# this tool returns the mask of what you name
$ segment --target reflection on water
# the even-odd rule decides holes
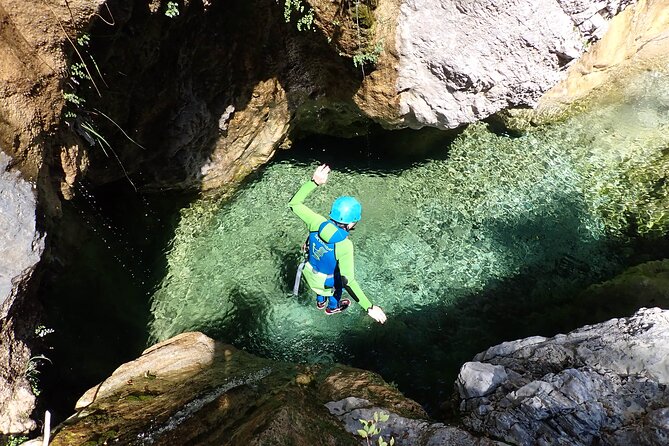
[[[168,265],[165,277],[153,296],[151,336],[158,341],[187,330],[199,330],[254,353],[294,361],[338,361],[374,369],[429,406],[451,393],[452,378],[460,363],[488,345],[539,331],[545,334],[563,325],[550,325],[551,315],[542,312],[547,303],[566,302],[588,284],[610,277],[625,265],[624,246],[630,220],[641,232],[659,230],[667,201],[667,185],[660,181],[669,169],[667,158],[669,110],[669,83],[664,75],[649,74],[614,100],[603,98],[594,109],[555,125],[542,127],[516,138],[492,133],[482,124],[472,126],[421,162],[392,163],[377,156],[340,160],[331,148],[319,158],[313,154],[286,153],[226,202],[200,200],[181,212],[181,221],[168,253]],[[355,305],[341,315],[328,317],[315,308],[313,296],[305,290],[296,298],[289,295],[306,229],[285,205],[321,160],[330,162],[334,170],[327,185],[315,191],[306,203],[315,210],[326,213],[333,199],[342,194],[358,196],[363,206],[363,220],[352,236],[356,251],[356,275],[372,301],[384,308],[390,319],[384,327],[376,324]]]

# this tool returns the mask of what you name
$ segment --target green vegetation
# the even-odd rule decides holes
[[[9,435],[6,439],[2,440],[0,440],[0,445],[5,446],[17,446],[24,443],[28,441],[28,437],[24,436],[16,435]]]
[[[94,118],[104,118],[121,131],[124,136],[132,143],[143,149],[144,147],[132,139],[115,121],[100,110],[86,108],[85,92],[93,87],[100,97],[101,93],[92,76],[89,64],[94,68],[100,80],[106,84],[101,72],[90,51],[91,36],[85,33],[76,39],[77,45],[71,42],[79,58],[79,62],[72,63],[69,68],[69,81],[63,95],[66,102],[66,107],[63,113],[64,120],[67,126],[79,135],[92,146],[99,146],[106,157],[110,157],[111,152],[129,183],[135,188],[134,184],[130,178],[119,157],[111,145],[99,130]],[[176,6],[176,2],[168,2],[168,11]]]
[[[374,26],[375,22],[373,11],[369,6],[365,4],[361,4],[359,0],[357,0],[354,8],[353,15],[355,21],[360,28],[370,29]]]
[[[177,17],[179,14],[179,7],[178,3],[173,1],[169,1],[166,6],[167,6],[165,13],[165,16],[172,18]]]
[[[284,18],[286,23],[290,23],[293,15],[297,16],[296,23],[298,31],[312,30],[314,18],[314,10],[303,2],[302,0],[285,0],[284,5]]]
[[[30,383],[31,389],[35,396],[39,396],[41,392],[39,384],[39,361],[47,362],[51,363],[50,359],[43,355],[38,355],[30,358],[27,363],[25,368],[24,375]]]
[[[360,0],[355,0],[355,3],[350,12],[356,27],[358,48],[352,59],[355,67],[361,69],[363,76],[365,75],[365,66],[375,66],[379,57],[383,51],[384,41],[374,41],[374,36],[376,32],[375,26],[376,22],[374,16],[372,8],[366,4],[360,2]]]
[[[375,412],[372,419],[367,420],[362,418],[358,421],[362,424],[363,428],[357,431],[358,435],[365,439],[368,446],[371,446],[376,443],[380,446],[393,446],[395,442],[394,437],[391,437],[389,441],[385,441],[381,435],[380,436],[381,431],[378,424],[388,421],[390,415],[383,413]],[[374,436],[377,436],[377,442],[373,441]]]
[[[375,65],[378,61],[378,59],[381,54],[383,50],[383,42],[378,42],[373,48],[364,50],[357,53],[353,56],[353,62],[354,66],[359,68],[363,67],[367,64]]]

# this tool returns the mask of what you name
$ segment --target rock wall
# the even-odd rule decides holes
[[[0,137],[29,178],[37,178],[42,200],[55,216],[58,212],[58,193],[67,200],[73,196],[75,184],[84,177],[95,184],[126,180],[145,190],[186,189],[218,190],[234,184],[271,158],[275,151],[308,132],[350,136],[367,132],[372,122],[388,128],[431,126],[446,129],[477,121],[510,106],[533,106],[541,95],[563,78],[566,65],[580,56],[586,44],[602,36],[608,20],[632,1],[553,0],[540,5],[528,0],[462,2],[398,0],[362,0],[358,2],[309,0],[304,13],[293,12],[286,23],[285,5],[271,0],[235,1],[185,1],[174,18],[166,16],[165,2],[133,3],[73,0],[59,6],[40,3],[39,8],[27,10],[21,1],[5,2],[2,12],[12,26],[3,28],[4,67],[0,74],[8,87],[4,91]],[[297,22],[311,13],[310,29],[297,30]],[[84,61],[87,75],[67,68]],[[66,102],[62,92],[76,96],[82,103]],[[367,62],[354,65],[356,56]],[[78,43],[85,34],[89,44]]]
[[[9,169],[10,158],[0,150],[0,365],[0,433],[21,433],[32,429],[36,426],[30,417],[35,404],[35,397],[32,392],[27,377],[27,372],[31,355],[27,342],[30,332],[26,333],[25,325],[30,326],[31,315],[21,313],[32,307],[24,302],[31,277],[44,249],[44,240],[37,228],[36,217],[36,197],[32,184],[24,180],[17,171]]]
[[[26,2],[19,0],[5,0],[0,6],[0,281],[0,397],[0,433],[21,433],[33,430],[37,424],[30,418],[35,406],[35,397],[28,379],[39,361],[33,358],[30,345],[34,344],[38,312],[35,302],[36,284],[34,271],[45,249],[44,228],[59,212],[58,184],[63,174],[57,163],[53,168],[52,158],[58,159],[62,142],[57,134],[63,100],[61,85],[69,54],[73,50],[67,38],[74,37],[76,30],[85,28],[101,4],[101,0],[81,2]]]
[[[669,363],[669,310],[640,309],[633,317],[612,320],[551,338],[535,337],[504,343],[488,349],[462,367],[457,384],[464,424],[474,432],[489,435],[517,445],[551,444],[558,445],[666,445],[669,441]]]
[[[549,114],[556,109],[562,109],[573,103],[586,97],[592,92],[608,85],[614,89],[618,78],[625,78],[625,73],[650,69],[666,71],[669,52],[669,0],[640,0],[636,5],[625,10],[611,21],[608,31],[599,42],[595,43],[586,54],[569,68],[565,79],[549,91],[542,97],[538,107],[538,114]]]
[[[13,164],[19,168],[27,179],[36,182],[43,210],[57,217],[59,210],[58,190],[60,181],[65,175],[58,162],[53,163],[52,159],[59,160],[61,151],[76,151],[77,144],[58,132],[64,101],[62,87],[70,57],[73,52],[77,33],[86,28],[104,2],[103,0],[66,2],[62,3],[46,2],[29,3],[19,0],[7,0],[0,7],[0,15],[3,25],[0,31],[0,120],[0,147],[14,159]]]

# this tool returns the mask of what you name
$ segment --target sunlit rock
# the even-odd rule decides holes
[[[404,124],[413,127],[432,126],[440,128],[453,128],[482,119],[502,109],[518,105],[534,106],[539,97],[563,78],[564,67],[584,51],[584,42],[594,37],[574,26],[598,16],[596,29],[603,27],[604,18],[597,13],[608,5],[591,2],[542,2],[509,0],[474,2],[462,1],[450,2],[439,0],[424,2],[409,0],[401,4],[398,29],[399,73],[397,88],[400,95],[400,113]],[[617,12],[617,5],[610,8]]]
[[[504,367],[478,362],[467,362],[462,367],[456,384],[461,398],[465,399],[484,396],[494,391],[501,383],[507,379],[507,374]]]
[[[427,416],[418,404],[408,399],[373,373],[337,365],[299,365],[259,358],[209,338],[198,332],[185,333],[149,348],[137,359],[121,366],[104,382],[88,391],[77,404],[77,412],[58,429],[51,445],[65,445],[112,441],[119,444],[190,445],[222,444],[239,445],[283,444],[308,445],[325,444],[358,445],[360,438],[346,430],[344,424],[327,409],[326,403],[353,397],[370,405],[392,411],[408,423],[424,422]],[[460,443],[473,446],[480,443]]]
[[[611,20],[608,30],[601,40],[593,45],[588,52],[568,69],[566,78],[543,96],[538,106],[539,115],[552,112],[585,97],[598,88],[619,88],[616,81],[630,72],[640,72],[648,70],[666,71],[669,52],[669,16],[666,12],[669,7],[669,0],[640,0],[636,5],[628,8]],[[656,92],[661,97],[666,97],[668,92]]]

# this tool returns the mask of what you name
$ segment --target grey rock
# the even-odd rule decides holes
[[[397,33],[397,47],[400,63],[398,70],[397,88],[400,94],[400,114],[404,125],[414,128],[429,126],[446,129],[477,121],[510,106],[534,106],[539,97],[562,79],[567,65],[583,53],[585,42],[595,40],[604,32],[609,19],[632,1],[624,0],[599,1],[587,0],[550,0],[539,2],[532,0],[404,0],[401,5]]]
[[[501,383],[507,379],[507,374],[503,366],[499,366],[480,362],[467,362],[461,368],[456,384],[460,397],[464,399],[484,396],[494,391]]]
[[[669,392],[666,387],[669,380],[669,311],[656,309],[640,309],[633,317],[612,320],[548,339],[534,338],[505,343],[491,348],[475,357],[489,366],[481,368],[485,380],[489,379],[491,366],[502,367],[507,371],[508,380],[497,384],[493,392],[480,397],[461,398],[460,405],[465,426],[476,432],[519,445],[588,445],[594,442],[611,445],[666,445],[669,437]]]
[[[435,423],[427,420],[406,418],[380,407],[375,406],[367,400],[353,397],[349,397],[338,401],[333,401],[325,404],[331,414],[335,416],[344,423],[346,431],[356,435],[358,430],[364,427],[359,420],[372,420],[375,413],[388,415],[388,421],[380,422],[376,425],[381,431],[379,435],[387,441],[391,438],[395,438],[395,444],[399,446],[438,446],[442,445],[459,446],[502,446],[506,444],[483,437],[477,437],[460,428],[446,425],[442,423]]]
[[[25,375],[30,356],[30,352],[23,339],[15,333],[16,324],[9,315],[16,301],[22,297],[28,281],[41,257],[44,247],[44,239],[36,227],[36,200],[32,185],[21,178],[18,172],[9,170],[10,157],[0,150],[0,365],[0,433],[25,433],[35,428],[35,422],[29,418],[35,406],[35,399]]]
[[[32,185],[21,178],[18,172],[7,170],[11,158],[0,150],[0,319],[5,318],[19,286],[30,276],[33,268],[40,259],[44,248],[44,240],[41,234],[36,230],[36,200]]]
[[[628,6],[636,3],[636,0],[602,0],[598,1],[588,0],[557,0],[561,7],[572,19],[574,23],[585,37],[599,39],[604,34],[608,27],[608,21]]]
[[[560,67],[583,51],[580,34],[574,27],[572,20],[555,1],[544,2],[540,5],[530,0],[507,0],[457,1],[435,0],[425,1],[407,0],[401,6],[398,30],[398,44],[400,55],[398,86],[400,93],[400,113],[409,127],[419,128],[426,125],[441,128],[452,128],[482,119],[510,105],[533,105],[540,95],[561,80]]]

